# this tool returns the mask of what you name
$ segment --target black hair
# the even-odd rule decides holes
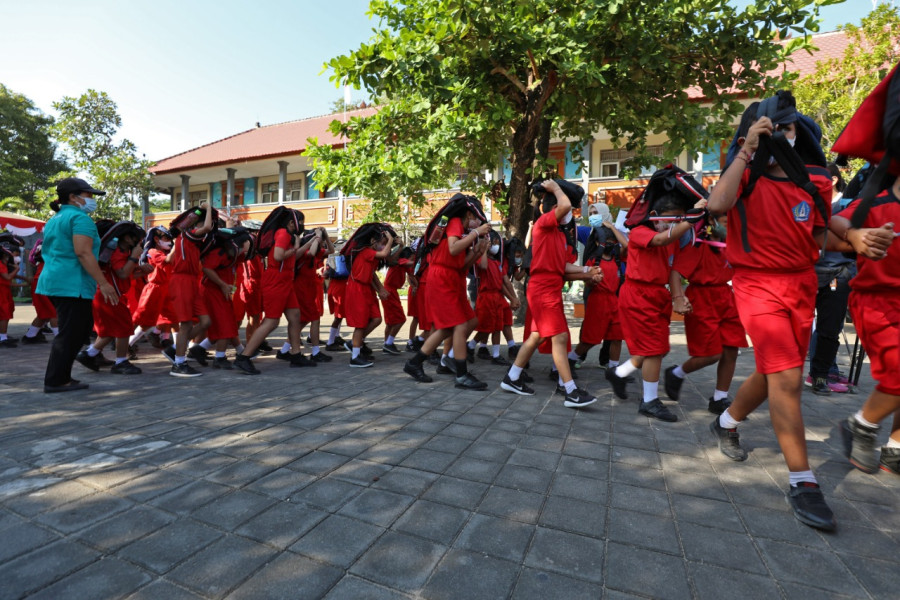
[[[650,210],[660,216],[663,212],[678,211],[684,212],[690,208],[685,206],[685,199],[681,194],[671,193],[665,193],[654,200]]]
[[[845,190],[847,185],[838,167],[835,162],[830,162],[825,165],[832,177],[837,177],[838,179],[835,187],[838,192],[841,193]]]

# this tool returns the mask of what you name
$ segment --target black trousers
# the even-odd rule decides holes
[[[846,275],[840,275],[836,278],[836,290],[831,289],[830,283],[819,288],[816,299],[816,341],[815,348],[810,361],[810,373],[813,378],[820,377],[826,377],[835,359],[840,346],[840,336],[846,316],[850,290],[849,279]]]
[[[93,327],[92,299],[88,299],[69,297],[49,297],[56,308],[60,333],[54,338],[51,348],[46,370],[44,384],[50,386],[63,386],[71,381],[71,371],[75,359]]]

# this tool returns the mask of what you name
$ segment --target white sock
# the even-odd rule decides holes
[[[510,368],[508,375],[511,381],[515,381],[519,379],[524,368],[516,366],[514,363]]]
[[[320,350],[320,346],[316,345],[314,346],[312,346],[312,351],[311,353],[313,356],[319,354]]]
[[[101,351],[96,348],[92,345],[88,346],[87,351],[88,356],[93,357],[97,356]]]
[[[729,409],[727,409],[719,416],[719,426],[725,429],[735,429],[740,422],[734,419],[730,414]]]
[[[868,428],[873,429],[880,429],[878,424],[871,423],[865,419],[864,419],[863,415],[862,410],[859,410],[855,416],[856,421],[860,424]]]
[[[419,335],[414,338],[419,342],[421,343],[425,341],[425,339],[423,336]]]
[[[514,340],[509,340],[507,343],[508,348],[510,349],[518,345],[517,344]]]
[[[187,357],[183,356],[177,356],[176,354],[175,359],[175,364],[178,365],[185,363]]]
[[[175,333],[174,330],[171,334],[171,338],[173,342],[173,344],[177,345],[177,339],[178,335],[176,331]]]
[[[492,345],[492,357],[494,358],[498,358],[500,354],[500,346],[499,344],[496,344]]]
[[[615,372],[616,376],[621,377],[625,377],[637,370],[637,367],[633,364],[631,360],[629,360],[619,365],[615,368]]]
[[[395,341],[395,336],[391,335],[385,339],[385,345],[393,345]]]
[[[677,365],[674,370],[673,368],[672,374],[681,379],[685,378],[687,373],[684,371],[681,365]]]
[[[557,377],[558,385],[562,386],[565,385],[565,384],[561,378],[561,376],[559,376]]]
[[[238,344],[235,348],[236,353],[239,354],[244,350],[245,346],[242,344]]]
[[[608,368],[615,368],[619,366],[619,361],[609,360],[608,363]]]
[[[136,344],[139,340],[143,338],[145,331],[139,326],[135,328],[134,333],[129,339],[129,346]]]
[[[160,333],[160,339],[163,340],[167,339],[174,338],[174,335],[170,333],[165,332],[161,332],[163,333]]]
[[[567,394],[574,392],[577,386],[576,385],[574,381],[575,380],[572,380],[567,382],[561,383],[565,388]]]
[[[116,365],[118,365],[127,361],[128,360],[127,357],[121,357],[123,358],[116,357],[115,362]]]
[[[896,440],[892,438],[889,438],[886,447],[891,448],[900,448],[900,440]]]
[[[790,485],[794,487],[803,482],[818,483],[814,475],[810,469],[806,471],[796,472],[789,472]]]
[[[442,355],[442,359],[444,358],[448,358],[453,359],[454,357],[454,352],[452,348],[451,348],[448,354],[444,354]]]
[[[713,396],[714,401],[718,401],[727,399],[728,397],[728,391],[723,391],[716,389],[714,392],[714,398]]]
[[[219,350],[215,351],[215,358],[219,359],[224,358],[225,358],[226,354],[224,351],[217,351]]]
[[[331,327],[330,329],[328,341],[328,345],[334,344],[336,339],[340,333],[340,329],[335,327]]]
[[[470,350],[474,350],[476,347],[476,342],[473,340],[471,340],[467,342],[467,348]],[[481,346],[485,345],[482,342]]]
[[[0,341],[4,341],[8,339],[8,335],[6,334],[0,334]]]
[[[353,346],[352,349],[351,359],[355,359],[359,357],[361,349],[361,347],[357,347]]]
[[[27,337],[34,337],[39,333],[40,329],[41,328],[31,325],[25,335]]]
[[[288,353],[290,352],[291,348],[291,343],[287,342],[283,344],[281,351],[283,354]]]
[[[209,350],[213,349],[214,345],[209,339],[210,338],[206,338],[199,344],[204,350]]]
[[[58,335],[59,333],[59,328],[57,327],[51,327],[51,331],[52,331],[54,336]]]
[[[658,381],[653,382],[643,381],[643,402],[649,402],[658,398]]]

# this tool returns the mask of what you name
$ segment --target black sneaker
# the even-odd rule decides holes
[[[273,351],[273,347],[265,340],[258,346],[258,350],[262,352],[271,352]]]
[[[328,355],[321,351],[319,352],[310,356],[310,360],[315,361],[313,362],[320,363],[331,362],[334,358]]]
[[[131,360],[137,360],[138,356],[137,352],[138,350],[137,345],[135,344],[131,344],[133,345],[128,346],[128,359]]]
[[[236,368],[244,373],[251,375],[259,375],[261,372],[253,364],[249,357],[239,354],[235,358],[233,364]]]
[[[202,373],[198,371],[185,362],[178,364],[173,364],[169,373],[171,376],[188,378],[189,377],[197,377],[202,375]]]
[[[597,398],[593,396],[585,390],[576,387],[576,388],[572,393],[565,393],[564,406],[568,408],[582,408],[587,406],[596,402]]]
[[[475,352],[467,348],[466,355],[466,359],[468,363],[474,363],[475,361]]]
[[[880,459],[880,469],[900,476],[900,448],[890,447],[882,447]]]
[[[491,360],[492,356],[490,352],[485,345],[481,347],[479,347],[476,354],[477,358],[485,360]]]
[[[306,340],[307,344],[312,345],[312,342],[311,337],[309,334],[306,338]]]
[[[41,327],[40,332],[49,335],[53,333],[52,328],[47,324],[46,324]]]
[[[198,345],[196,345],[189,348],[187,352],[187,357],[192,359],[202,366],[208,366],[208,356],[206,350]]]
[[[174,343],[170,336],[169,338],[160,338],[160,343],[162,348],[174,347]]]
[[[361,368],[367,368],[372,366],[375,364],[372,360],[365,357],[361,354],[355,358],[351,358],[350,363],[350,367]]]
[[[835,531],[836,523],[833,513],[826,503],[822,492],[818,484],[809,482],[802,482],[795,486],[791,486],[788,491],[787,500],[793,511],[795,517],[806,525],[826,531]]]
[[[280,360],[289,361],[291,360],[291,356],[290,352],[283,352],[280,350],[276,352],[276,359]]]
[[[115,374],[134,375],[143,373],[141,369],[133,365],[126,359],[125,361],[114,365],[111,368],[111,373]]]
[[[553,367],[548,375],[548,379],[558,383],[559,379],[559,372]],[[570,365],[570,370],[573,380],[579,379],[577,375],[574,370]]]
[[[523,382],[523,383],[530,384],[534,383],[534,378],[525,370],[523,370],[520,376],[519,380]]]
[[[96,356],[92,357],[88,354],[86,350],[81,350],[76,356],[75,360],[85,367],[93,371],[99,371],[100,367],[96,359]]]
[[[816,377],[813,382],[812,387],[812,392],[819,396],[830,396],[832,392],[831,388],[829,387],[827,378],[821,377]]]
[[[513,346],[508,348],[508,357],[510,360],[514,360],[517,356],[520,346],[517,344]]]
[[[412,340],[408,340],[406,344],[405,348],[407,352],[416,352],[417,350],[416,346],[415,345]]]
[[[455,378],[455,382],[454,386],[458,388],[477,391],[480,390],[484,390],[488,387],[487,383],[479,380],[473,375],[467,372],[463,375]]]
[[[422,365],[417,365],[408,360],[407,360],[403,367],[403,371],[411,376],[416,380],[420,382],[429,383],[434,380],[424,372]]]
[[[437,366],[441,365],[441,354],[436,351],[434,351],[427,360],[428,360],[429,364]]]
[[[710,425],[709,429],[717,439],[718,445],[721,453],[731,460],[736,461],[744,461],[747,457],[746,451],[740,446],[739,435],[736,429],[726,429],[722,427],[719,422],[719,417],[716,417]]]
[[[364,342],[362,343],[360,354],[368,358],[370,358],[374,355],[374,351]]]
[[[27,336],[27,335],[22,337],[21,342],[24,345],[48,343],[48,341],[43,333],[39,331],[35,336],[31,337]]]
[[[318,363],[312,360],[301,352],[290,355],[290,366],[299,368],[302,367],[316,367]]]
[[[456,366],[452,359],[449,359],[447,364],[441,359],[438,365],[436,370],[437,374],[443,374],[456,375]]]
[[[628,399],[628,393],[626,388],[627,384],[626,378],[617,376],[614,368],[609,368],[606,370],[605,377],[610,383],[616,396],[621,399]]]
[[[393,343],[389,344],[384,344],[382,350],[383,353],[391,355],[398,355],[402,354],[401,350]]]
[[[875,473],[879,467],[879,460],[877,442],[877,436],[879,428],[869,428],[859,423],[853,415],[841,423],[841,432],[845,448],[845,455],[853,466],[866,473]]]
[[[233,370],[233,366],[229,360],[225,357],[214,357],[212,364],[213,368],[224,370]]]
[[[525,384],[521,376],[516,380],[511,380],[509,374],[507,373],[500,385],[501,389],[520,395],[528,395],[526,396],[534,395],[534,390]]]
[[[730,401],[726,399],[719,400],[715,400],[711,397],[708,402],[708,411],[713,414],[720,415],[731,405]]]
[[[676,368],[676,364],[665,369],[664,376],[664,388],[667,395],[672,401],[679,401],[680,391],[684,381],[684,379],[678,377],[673,373]]]
[[[100,353],[94,357],[95,363],[100,367],[114,366],[115,361],[111,360],[105,358],[102,353]]]
[[[169,345],[164,348],[161,353],[168,361],[174,365],[175,361],[176,351],[174,345]]]
[[[343,339],[339,334],[335,339],[335,343],[344,346],[347,344],[347,341]]]
[[[676,422],[679,418],[673,413],[657,398],[649,402],[640,402],[638,413],[667,422]]]
[[[150,343],[153,348],[162,349],[163,347],[159,333],[149,332],[146,337]]]
[[[501,356],[491,357],[491,363],[495,365],[504,366],[510,366],[510,362]]]
[[[338,352],[347,351],[347,350],[343,343],[334,342],[325,346],[325,349],[331,352]]]

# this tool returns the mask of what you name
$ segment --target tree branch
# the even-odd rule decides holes
[[[508,72],[507,69],[501,66],[492,60],[492,64],[494,64],[494,68],[491,72],[491,74],[500,74],[507,78],[520,92],[524,94],[526,92],[526,88],[518,78],[513,74]]]
[[[533,75],[535,80],[539,80],[541,79],[532,51],[528,48],[527,53],[531,63]]]

